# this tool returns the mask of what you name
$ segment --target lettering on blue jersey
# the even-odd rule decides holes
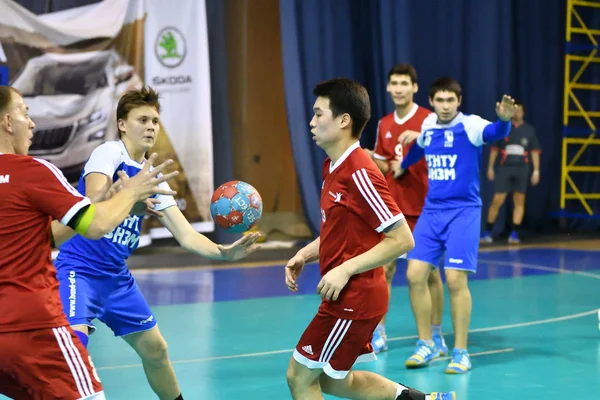
[[[140,216],[131,215],[123,221],[120,226],[105,235],[104,238],[112,240],[112,243],[115,243],[132,248],[136,247],[140,239],[137,234],[140,230],[139,226]]]
[[[445,181],[450,180],[456,180],[456,175],[455,166],[457,161],[458,155],[456,154],[443,155],[427,154],[425,156],[428,167],[428,175],[429,179],[438,181],[441,180]]]
[[[76,291],[77,293],[76,286],[75,271],[69,271],[69,279],[68,277],[70,291],[69,292],[69,317],[71,318],[75,317],[76,303]]]
[[[424,137],[424,145],[425,147],[430,145],[431,143],[433,132],[434,131],[426,131]]]

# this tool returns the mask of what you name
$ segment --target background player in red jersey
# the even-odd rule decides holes
[[[19,92],[10,87],[0,86],[0,192],[0,311],[0,393],[15,399],[66,399],[105,399],[102,387],[86,350],[70,327],[62,310],[55,270],[51,261],[51,243],[65,240],[76,232],[92,239],[100,238],[120,224],[136,202],[144,200],[156,193],[175,194],[158,188],[157,184],[175,176],[176,172],[156,178],[172,161],[165,162],[150,172],[154,154],[140,173],[131,179],[124,176],[118,184],[120,190],[109,200],[95,204],[78,193],[67,181],[58,168],[44,160],[27,156],[35,125],[28,115],[28,108]],[[60,221],[63,227],[51,223],[53,219]]]
[[[392,196],[405,216],[409,229],[413,230],[423,207],[428,187],[427,165],[424,158],[417,162],[410,173],[399,176],[400,163],[399,158],[406,154],[420,133],[422,122],[432,112],[414,103],[413,99],[418,90],[416,69],[411,64],[397,64],[388,71],[388,81],[387,90],[395,106],[395,111],[383,117],[378,124],[375,150],[372,154],[373,160],[385,176]],[[441,332],[441,325],[444,303],[444,288],[439,269],[435,269],[429,276],[428,285],[432,301],[432,313],[431,320],[433,340],[441,356],[447,355],[448,350]],[[387,350],[387,339],[384,316],[373,335],[372,345],[376,353]],[[384,266],[389,293],[391,297],[392,280],[396,270],[397,260],[393,260]],[[406,267],[406,253],[400,257],[404,260],[400,265]]]
[[[455,399],[455,393],[434,393],[427,395],[368,371],[350,371],[355,362],[376,359],[370,342],[373,330],[387,311],[388,296],[383,265],[412,249],[415,242],[402,214],[389,192],[385,180],[367,153],[360,148],[359,137],[370,117],[370,102],[366,89],[358,83],[347,79],[335,79],[318,84],[313,92],[317,97],[313,107],[314,115],[310,123],[316,144],[325,150],[328,156],[323,167],[323,184],[320,201],[322,218],[320,237],[299,251],[285,266],[286,284],[292,292],[298,289],[296,281],[305,264],[319,259],[322,278],[316,289],[323,300],[316,315],[300,339],[288,366],[287,379],[293,399],[322,399],[322,392],[343,398],[420,400],[431,399]]]

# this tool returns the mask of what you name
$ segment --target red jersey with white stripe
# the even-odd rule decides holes
[[[329,158],[325,160],[323,171],[323,184],[320,203],[322,217],[319,254],[321,276],[345,262],[371,249],[383,239],[383,230],[404,217],[389,192],[385,179],[375,164],[356,141],[340,158],[333,166]],[[351,319],[366,319],[386,314],[388,305],[388,292],[383,267],[376,268],[352,277],[336,302],[324,300],[324,310],[340,318]]]
[[[0,332],[20,331],[68,325],[59,296],[56,272],[51,261],[51,221],[55,219],[66,225],[79,210],[90,203],[88,199],[79,194],[67,181],[59,169],[46,161],[28,156],[0,153]]]
[[[376,142],[374,153],[375,158],[389,162],[397,156],[405,157],[413,143],[405,145],[399,143],[398,139],[401,134],[408,130],[420,132],[424,119],[432,112],[415,104],[413,108],[402,120],[393,112],[383,117],[378,124]],[[405,215],[410,216],[420,216],[428,189],[428,173],[427,164],[424,157],[415,164],[406,170],[400,178],[395,179],[392,172],[388,171],[386,178],[390,192]]]

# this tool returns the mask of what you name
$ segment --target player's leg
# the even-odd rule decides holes
[[[367,320],[351,320],[339,319],[320,310],[308,326],[298,343],[288,370],[288,383],[294,399],[320,399],[323,392],[342,398],[354,399],[411,400],[422,400],[426,397],[407,397],[409,388],[374,373],[359,371],[351,371],[352,366],[357,362],[374,360],[376,357],[370,344],[371,333],[381,318],[377,317]],[[453,399],[452,394],[445,394],[447,399]],[[421,394],[412,389],[411,394]]]
[[[117,336],[121,336],[139,355],[148,381],[152,389],[161,400],[172,400],[181,398],[181,392],[169,357],[167,344],[160,332],[155,318],[133,277],[129,272],[118,278],[119,282],[115,290],[111,293],[105,306],[106,311],[100,318]]]
[[[87,347],[89,335],[94,332],[95,327],[91,321],[98,316],[100,310],[97,305],[103,302],[97,289],[104,285],[98,281],[94,286],[94,278],[82,272],[77,268],[74,267],[70,269],[61,268],[57,275],[59,283],[59,292],[64,312],[71,327],[83,345]]]
[[[520,243],[520,227],[524,216],[526,195],[525,194],[527,189],[529,178],[529,167],[516,169],[514,178],[513,197],[513,204],[512,227],[512,231],[509,237],[509,243],[514,244]]]
[[[86,350],[69,327],[62,327],[41,329],[24,332],[15,332],[1,335],[0,346],[3,350],[3,360],[0,364],[1,368],[7,375],[12,376],[13,380],[8,387],[8,394],[12,394],[15,399],[31,398],[41,400],[61,399],[70,400],[88,399],[92,400],[104,400],[105,398],[100,381]],[[19,397],[19,388],[27,394]],[[4,383],[0,382],[0,392],[5,392],[2,387]]]
[[[448,349],[442,334],[442,321],[444,305],[444,287],[441,275],[441,268],[436,268],[430,272],[428,280],[428,286],[431,297],[432,308],[431,309],[431,325],[432,339],[436,348],[439,352],[440,356],[444,356],[448,354]]]
[[[477,271],[477,259],[479,244],[481,209],[477,207],[468,207],[458,211],[458,215],[452,221],[448,227],[448,234],[446,240],[447,253],[444,261],[445,275],[450,297],[451,312],[455,336],[455,345],[452,354],[452,359],[445,372],[454,374],[467,372],[471,367],[467,349],[468,333],[472,308],[472,299],[468,284],[468,275]]]
[[[286,374],[287,383],[293,400],[318,400],[323,399],[323,393],[320,386],[319,377],[322,373],[322,369],[318,368],[312,369],[298,362],[292,357],[289,362]]]
[[[492,243],[493,241],[492,231],[500,209],[504,203],[507,195],[510,191],[511,185],[509,172],[506,167],[498,167],[494,183],[494,195],[488,211],[485,229],[481,237],[481,243]]]
[[[410,300],[419,336],[414,352],[405,363],[407,367],[412,368],[424,366],[439,355],[432,340],[431,322],[432,316],[432,299],[428,283],[429,276],[432,270],[438,263],[443,253],[443,247],[436,233],[436,227],[439,223],[436,213],[423,213],[420,217],[414,231],[415,248],[408,255],[408,260],[407,276]]]
[[[182,398],[180,389],[169,357],[167,344],[160,332],[157,325],[151,329],[136,333],[132,333],[122,337],[138,354],[141,358],[144,370],[149,383],[153,390],[161,400],[172,400]]]
[[[385,327],[385,323],[387,314],[383,316],[383,317],[380,323],[378,324],[373,333],[372,344],[375,354],[388,350],[387,341],[387,335]],[[397,266],[397,260],[395,260],[385,265],[384,266],[386,280],[388,287],[389,301],[391,301],[392,283],[393,278],[396,272]]]

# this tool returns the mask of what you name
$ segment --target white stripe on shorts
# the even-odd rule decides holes
[[[73,376],[77,389],[82,397],[85,397],[93,394],[94,390],[90,380],[86,381],[84,371],[87,373],[87,366],[81,361],[81,357],[78,358],[75,352],[79,353],[78,349],[74,346],[69,333],[65,327],[59,328],[51,328],[57,340],[59,346]],[[67,338],[64,337],[66,333]]]
[[[319,362],[329,363],[335,351],[340,345],[352,322],[351,320],[338,319],[332,330],[329,335],[322,350],[319,358]]]

